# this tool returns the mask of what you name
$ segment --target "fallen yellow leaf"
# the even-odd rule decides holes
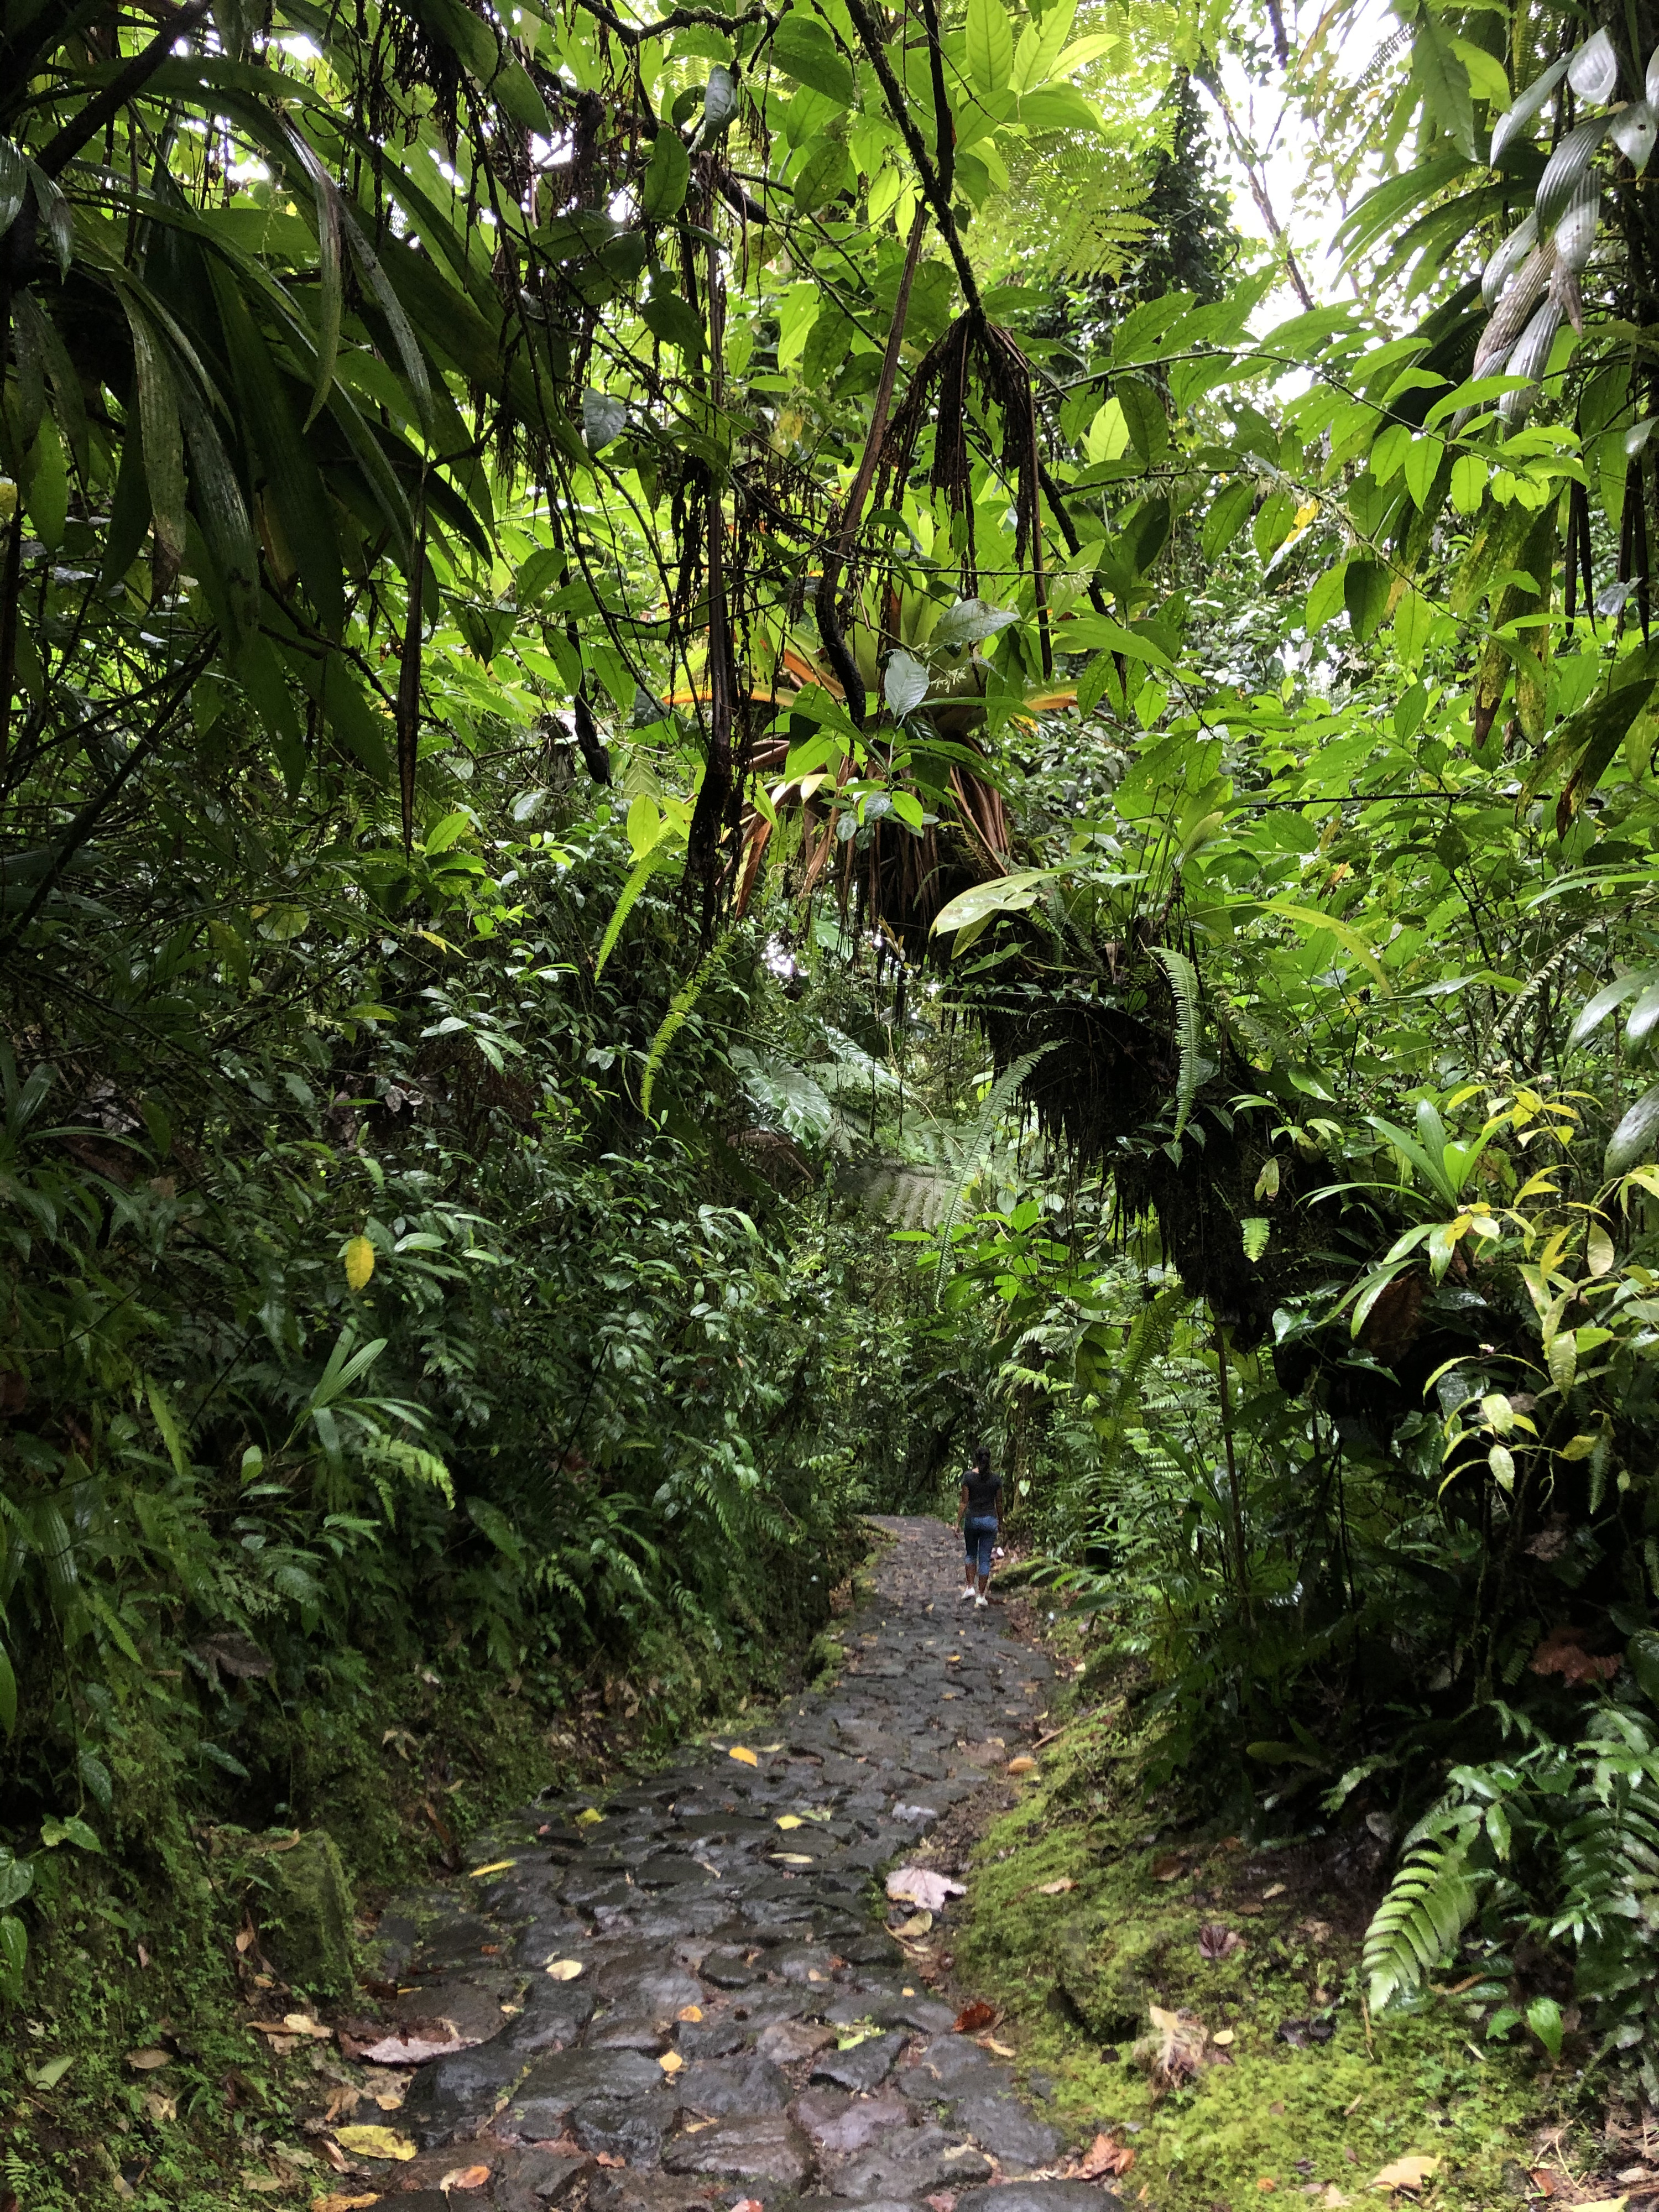
[[[575,1817],[577,1825],[593,1825],[602,1822],[605,1817],[603,1814],[592,1807],[583,1808]]]
[[[704,2016],[702,2008],[694,2003],[680,2008],[676,2018],[682,2022],[696,2023],[702,2021]]]
[[[507,1858],[483,1866],[470,1870],[469,1878],[476,1880],[510,1869],[517,1864],[517,1860]]]
[[[1629,2202],[1628,2194],[1615,2197],[1595,2201],[1573,2207],[1573,2212],[1623,2212]]]
[[[309,2015],[301,2013],[291,2013],[284,2017],[283,2027],[289,2033],[299,2036],[307,2036],[319,2039],[331,2039],[334,2033],[332,2029],[323,2025]]]
[[[550,1960],[545,1968],[546,1973],[557,1981],[568,1982],[579,1978],[584,1970],[581,1961],[566,1958]]]
[[[987,2036],[983,2040],[983,2046],[1000,2057],[1007,2059],[1013,2059],[1017,2055],[1014,2049]]]
[[[342,2148],[354,2154],[402,2161],[412,2160],[417,2154],[415,2143],[387,2127],[372,2124],[358,2124],[336,2130],[336,2139]]]
[[[677,2051],[671,2051],[659,2057],[658,2063],[664,2074],[671,2076],[682,2069],[685,2063],[682,2056]]]
[[[1231,2045],[1236,2039],[1236,2032],[1230,2028],[1216,2032],[1211,2039],[1214,2044],[1224,2048]]]
[[[1438,2157],[1412,2154],[1390,2163],[1375,2175],[1370,2185],[1372,2189],[1419,2191],[1426,2181],[1439,2171],[1442,2162]]]
[[[734,1746],[730,1748],[728,1755],[732,1759],[744,1763],[752,1767],[757,1767],[759,1763],[757,1753],[751,1749],[740,1746]]]
[[[378,2193],[349,2195],[333,2193],[313,2198],[310,2212],[366,2212],[366,2209],[378,2204],[381,2200]]]
[[[787,1832],[797,1829],[805,1825],[802,1817],[795,1814],[787,1814],[777,1818],[775,1824],[780,1829]]]
[[[810,1855],[786,1852],[774,1852],[769,1855],[775,1863],[790,1866],[809,1866],[816,1863]]]
[[[1009,1761],[1006,1771],[1012,1775],[1022,1775],[1036,1771],[1037,1761],[1029,1755],[1022,1755]]]
[[[915,1940],[928,1933],[933,1926],[933,1916],[931,1911],[922,1910],[917,1911],[890,1931],[902,1939]]]

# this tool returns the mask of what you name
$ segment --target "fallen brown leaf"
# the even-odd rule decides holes
[[[1161,1882],[1167,1882],[1178,1878],[1184,1870],[1185,1861],[1177,1854],[1165,1854],[1154,1861],[1151,1870],[1154,1879]]]
[[[627,2161],[622,2155],[602,2152],[596,2154],[596,2162],[599,2166],[610,2169],[619,2169],[625,2168]]]
[[[1240,1953],[1247,1948],[1242,1936],[1219,1922],[1200,1925],[1198,1935],[1198,1946],[1201,1957],[1207,1960],[1221,1960]]]
[[[1276,2179],[1271,2177],[1260,2177],[1255,2185],[1258,2192],[1271,2193],[1276,2191],[1278,2185]]]
[[[1442,2162],[1438,2157],[1411,2154],[1390,2163],[1375,2175],[1369,2185],[1372,2188],[1390,2191],[1419,2191],[1426,2181],[1439,2171]]]
[[[1035,1772],[1038,1764],[1036,1759],[1029,1755],[1021,1755],[1008,1761],[1006,1771],[1011,1775],[1022,1776]]]
[[[488,2164],[475,2164],[465,2167],[453,2169],[442,2176],[438,2185],[442,2191],[477,2190],[488,2185],[492,2169]]]
[[[582,1962],[571,1959],[556,1959],[548,1961],[545,1970],[548,1975],[557,1981],[567,1982],[578,1978],[583,1971]]]
[[[984,2001],[972,2001],[959,2011],[953,2024],[955,2033],[972,2035],[992,2025],[997,2016],[997,2008]]]
[[[146,2048],[127,2052],[125,2062],[137,2071],[151,2071],[172,2063],[171,2054],[161,2049]]]
[[[694,2003],[681,2008],[677,2014],[677,2018],[680,2022],[691,2023],[702,2022],[704,2015],[701,2008]]]
[[[331,2193],[312,2199],[311,2212],[366,2212],[366,2209],[380,2203],[381,2200],[378,2192],[351,2195]]]
[[[1263,1902],[1270,1901],[1285,1893],[1287,1886],[1282,1882],[1277,1882],[1268,1887],[1262,1893]]]
[[[1119,2144],[1109,2132],[1100,2132],[1096,2137],[1075,2171],[1074,2179],[1087,2180],[1125,2174],[1133,2167],[1137,2154],[1133,2148]]]

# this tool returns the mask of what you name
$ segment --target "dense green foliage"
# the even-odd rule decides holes
[[[50,1853],[120,1840],[139,1771],[193,1812],[253,1826],[326,1811],[326,1761],[296,1796],[296,1733],[400,1736],[384,1686],[451,1665],[552,1711],[597,1692],[664,1735],[807,1642],[861,1501],[934,1500],[975,1429],[1004,1449],[1026,1527],[1158,1704],[1150,1778],[1205,1773],[1212,1805],[1253,1824],[1370,1821],[1405,1854],[1371,1946],[1379,2004],[1469,1941],[1508,1990],[1488,2027],[1559,2047],[1567,1997],[1606,2051],[1643,2043],[1655,1990],[1659,1115],[1650,464],[1654,26],[1636,12],[1414,7],[1375,53],[1344,54],[1351,14],[1074,5],[680,7],[653,21],[591,0],[496,12],[458,0],[149,12],[13,4],[0,24],[0,877],[7,1336],[0,1350],[0,1723],[8,1736],[0,1994],[24,1996]],[[1265,174],[1226,87],[1274,84],[1342,269],[1232,236],[1206,164],[1207,99],[1273,233]]]

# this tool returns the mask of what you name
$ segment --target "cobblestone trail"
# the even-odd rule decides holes
[[[372,2183],[399,2212],[494,2205],[503,2212],[731,2212],[744,2201],[778,2212],[1116,2212],[1105,2189],[1052,2177],[1066,2150],[1060,2131],[1017,2094],[1011,2068],[952,2025],[952,2009],[928,1993],[875,1914],[872,1886],[945,1813],[1036,1735],[1054,1677],[1048,1660],[1004,1632],[998,1612],[959,1606],[960,1539],[937,1520],[892,1520],[875,1568],[875,1597],[847,1623],[851,1661],[840,1683],[751,1723],[754,1765],[708,1745],[627,1788],[526,1808],[473,1844],[472,1863],[510,1868],[394,1905],[382,1918],[383,1968],[404,1989],[397,2010],[405,2022],[447,2020],[474,2045],[418,2067],[392,2124],[421,2148],[412,2164],[373,2166]]]

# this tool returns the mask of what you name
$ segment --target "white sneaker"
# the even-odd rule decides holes
[[[986,1595],[975,1592],[975,1607],[983,1608],[988,1607],[988,1600]]]
[[[957,1601],[960,1602],[975,1596],[975,1593],[970,1586],[959,1590]]]

